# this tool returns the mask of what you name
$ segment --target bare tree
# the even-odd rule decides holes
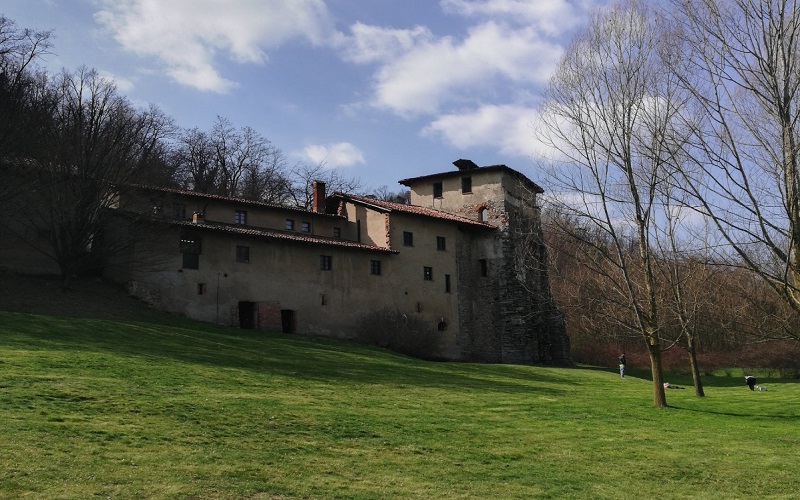
[[[218,167],[214,160],[214,154],[212,142],[208,134],[195,127],[186,131],[181,135],[173,152],[173,163],[181,179],[182,187],[205,193],[213,193],[217,190],[218,175]]]
[[[674,82],[664,70],[661,40],[669,34],[662,20],[641,3],[632,1],[594,12],[588,27],[569,47],[550,83],[543,112],[544,129],[543,138],[558,154],[560,167],[553,169],[552,185],[561,190],[552,201],[558,210],[570,214],[601,235],[598,240],[582,241],[580,262],[604,278],[604,296],[625,307],[628,316],[617,320],[617,327],[638,334],[647,346],[651,367],[654,407],[666,407],[661,360],[661,345],[663,305],[660,301],[655,263],[657,211],[664,196],[661,187],[673,173],[676,160],[672,137],[674,116],[677,112]],[[598,245],[596,241],[606,241],[609,245]]]
[[[253,129],[247,127],[238,132],[227,118],[218,115],[210,135],[214,154],[214,159],[219,177],[217,190],[219,194],[232,197],[238,195],[240,181],[248,166],[260,164],[266,145],[266,141],[255,133]]]
[[[669,317],[677,327],[673,333],[674,343],[685,349],[688,354],[695,393],[699,397],[705,396],[697,354],[697,346],[699,334],[697,319],[704,311],[714,292],[710,285],[710,277],[712,270],[708,263],[687,252],[689,245],[681,240],[688,233],[681,228],[681,221],[687,210],[683,203],[673,204],[676,189],[667,187],[668,195],[663,197],[663,215],[661,229],[656,240],[658,255],[655,261],[659,274],[661,289],[668,289],[667,296],[663,301]],[[665,185],[670,187],[671,181],[665,181]]]
[[[608,294],[604,268],[608,266],[602,256],[612,244],[594,226],[581,223],[575,214],[558,211],[556,207],[549,206],[544,211],[542,221],[545,244],[550,249],[548,262],[554,301],[564,313],[572,347],[583,362],[602,365],[612,359],[616,361],[617,354],[609,354],[609,348],[625,350],[640,342],[639,335],[618,327],[621,318],[627,318],[629,314],[627,305],[618,300],[618,296]],[[530,260],[535,263],[539,261],[533,255]]]
[[[218,116],[210,133],[204,132],[195,127],[185,131],[179,140],[173,158],[176,170],[181,173],[184,187],[188,187],[196,191],[216,194],[232,197],[242,197],[266,202],[281,203],[291,198],[285,157],[282,152],[252,128],[247,126],[237,130],[228,119]]]
[[[43,239],[45,243],[36,242],[33,247],[56,262],[61,271],[63,285],[66,289],[74,276],[88,267],[95,258],[93,244],[101,232],[114,199],[110,195],[114,187],[129,182],[158,149],[161,138],[169,130],[170,122],[152,108],[147,111],[139,111],[117,93],[114,84],[100,76],[95,70],[82,68],[73,73],[64,71],[52,82],[52,91],[58,100],[50,125],[41,135],[41,144],[31,163],[37,177],[35,200],[30,206],[26,221]]]
[[[693,131],[692,142],[684,148],[694,167],[684,171],[684,184],[697,211],[710,221],[725,243],[714,251],[713,259],[734,266],[741,266],[755,273],[798,314],[800,310],[800,119],[800,7],[795,0],[714,0],[676,1],[676,18],[681,24],[686,54],[674,68],[692,99],[696,112],[686,116],[686,126]],[[780,332],[772,332],[773,337],[800,339],[800,329],[790,326]]]
[[[0,16],[0,168],[7,167],[18,168],[36,148],[37,133],[48,120],[53,101],[48,94],[45,75],[34,68],[35,61],[48,53],[51,47],[51,33],[46,31],[35,31],[28,29],[21,29],[10,19]],[[30,180],[30,176],[3,174],[4,181],[0,187],[0,200],[11,197],[15,192],[29,188],[25,182]]]
[[[301,163],[296,165],[292,171],[291,176],[292,181],[291,204],[299,208],[311,209],[313,200],[313,181],[324,181],[328,192],[336,192],[355,193],[363,189],[360,179],[344,176],[340,170],[326,167],[324,161],[316,164]]]
[[[407,190],[392,191],[388,186],[384,185],[374,190],[372,194],[379,200],[405,204],[410,204],[411,191]]]
[[[235,195],[242,197],[270,203],[285,204],[289,198],[290,182],[286,159],[282,151],[250,127],[245,127],[239,132],[240,142],[240,147],[233,155],[233,164],[241,166],[241,172],[237,178]]]
[[[6,17],[0,16],[0,156],[5,158],[16,153],[24,153],[24,145],[31,143],[25,139],[30,136],[31,120],[40,117],[37,108],[40,103],[37,98],[41,88],[41,76],[32,71],[34,62],[49,52],[51,45],[51,33],[47,31],[38,31],[18,28],[14,22]]]

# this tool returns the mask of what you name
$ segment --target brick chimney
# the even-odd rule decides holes
[[[324,181],[314,180],[312,186],[313,191],[312,210],[313,212],[322,213],[326,212],[325,211],[326,185]]]
[[[205,223],[204,214],[201,212],[194,212],[193,215],[192,220],[193,224],[203,224]]]

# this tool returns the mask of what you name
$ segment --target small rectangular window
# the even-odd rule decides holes
[[[249,246],[236,246],[236,261],[242,263],[249,263],[250,259],[249,258]]]
[[[433,280],[432,273],[432,267],[429,267],[425,266],[424,269],[424,280],[428,281],[432,281]]]
[[[439,236],[436,237],[437,250],[444,251],[446,250],[446,241],[445,237]]]
[[[403,234],[403,242],[404,246],[413,246],[413,233],[411,232],[404,231]]]
[[[294,220],[290,219],[286,219],[285,224],[285,229],[288,230],[294,230]]]
[[[341,238],[341,228],[337,227],[334,227],[333,230],[333,234],[335,238]]]
[[[235,210],[234,217],[234,224],[245,225],[247,224],[247,212],[243,210]]]
[[[172,206],[172,214],[174,219],[182,220],[186,218],[186,209],[185,204],[174,202]]]
[[[197,286],[197,293],[198,295],[202,295],[206,293],[206,284],[204,283],[198,283]]]
[[[195,254],[197,255],[201,254],[201,240],[199,237],[189,236],[182,236],[180,240],[180,252],[183,253]]]
[[[199,269],[199,254],[182,253],[183,257],[182,268],[185,269]]]
[[[370,263],[370,274],[375,275],[380,275],[381,273],[381,261],[379,260],[371,260]]]
[[[322,255],[320,257],[320,269],[323,270],[332,270],[332,256]]]
[[[185,269],[199,269],[199,256],[201,253],[201,239],[195,236],[183,235],[180,240],[179,249],[182,254],[182,267]]]
[[[301,224],[301,228],[302,232],[306,233],[310,233],[311,231],[311,224],[308,222],[302,222]]]
[[[462,180],[462,193],[471,193],[472,191],[472,181],[471,177],[467,176],[469,177],[462,177],[461,182]]]
[[[447,293],[451,293],[451,275],[447,274],[445,276],[445,292]]]
[[[437,182],[433,184],[433,194],[434,198],[442,198],[443,196],[443,191],[442,182]]]
[[[485,278],[488,274],[488,269],[487,260],[485,259],[479,259],[480,271],[480,276]]]

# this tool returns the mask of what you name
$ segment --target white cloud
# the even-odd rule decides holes
[[[410,30],[406,29],[393,29],[366,25],[359,22],[350,27],[351,36],[343,36],[338,39],[345,60],[361,64],[379,62],[385,62],[402,56],[420,44],[431,41],[435,38],[428,28],[420,26]]]
[[[500,18],[521,24],[534,26],[538,31],[552,36],[556,36],[576,27],[585,20],[587,12],[598,3],[590,0],[552,0],[542,1],[520,0],[441,0],[440,4],[445,11],[468,17],[485,18]]]
[[[117,75],[103,71],[98,72],[102,78],[111,82],[114,84],[118,92],[123,95],[131,91],[135,86],[134,82],[132,80],[123,78]]]
[[[304,148],[303,155],[315,164],[323,164],[327,168],[331,168],[350,167],[357,164],[366,164],[365,159],[362,152],[353,144],[346,142],[330,144],[322,145],[310,145]]]
[[[377,64],[373,79],[371,104],[380,109],[387,109],[400,116],[440,115],[423,132],[428,135],[439,135],[458,148],[479,145],[498,147],[503,153],[533,155],[545,154],[547,149],[533,139],[532,122],[537,120],[536,112],[531,108],[529,96],[514,95],[523,89],[537,93],[551,76],[563,52],[563,47],[573,30],[585,21],[588,10],[605,0],[555,0],[544,2],[532,2],[528,0],[440,0],[444,12],[478,20],[462,38],[453,36],[437,37],[426,27],[403,30],[356,24],[351,27],[350,36],[342,36],[340,48],[345,60],[361,64]]]
[[[424,135],[438,135],[457,148],[484,147],[495,147],[503,153],[518,156],[538,155],[537,149],[542,147],[534,138],[534,123],[539,119],[536,109],[527,106],[506,104],[508,105],[484,105],[470,112],[447,114],[436,119],[423,130]]]
[[[178,82],[201,90],[225,92],[236,84],[222,76],[214,66],[214,58],[221,54],[243,63],[261,63],[267,59],[266,50],[272,49],[293,38],[305,39],[313,44],[321,44],[331,33],[329,14],[323,0],[171,0],[167,2],[159,0],[103,0],[104,8],[95,15],[96,20],[112,32],[116,40],[127,50],[143,56],[154,56],[166,66],[168,74]]]
[[[545,82],[554,69],[562,51],[559,45],[543,39],[535,30],[528,28],[513,30],[492,21],[472,28],[464,40],[460,42],[449,36],[433,40],[428,37],[417,36],[411,48],[401,56],[390,59],[376,71],[374,104],[378,107],[387,108],[400,115],[436,114],[441,107],[455,103],[475,101],[483,97],[494,97],[496,86],[504,83],[539,85]],[[388,34],[375,27],[369,34],[381,40]]]

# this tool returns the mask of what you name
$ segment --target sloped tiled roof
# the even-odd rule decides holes
[[[268,203],[250,199],[231,197],[180,189],[140,185],[132,185],[129,187],[145,191],[161,192],[171,194],[202,199],[218,200],[225,202],[236,203],[244,206],[268,208],[295,213],[312,214],[339,218],[334,214],[328,214],[317,212],[311,212],[302,208],[290,207],[274,203]]]
[[[479,167],[467,170],[458,170],[442,172],[433,174],[400,180],[398,183],[403,185],[410,186],[421,181],[428,181],[440,178],[459,177],[467,174],[494,171],[503,171],[515,177],[522,182],[530,187],[535,193],[543,193],[544,189],[531,180],[523,174],[503,164],[494,165]]]
[[[394,254],[400,253],[391,249],[338,238],[329,237],[272,229],[221,223],[210,221],[198,224],[193,222],[140,214],[136,212],[130,212],[116,211],[129,217],[140,218],[144,217],[150,220],[175,226],[189,228],[201,231],[208,231],[248,237],[262,238],[326,246],[342,247]]]
[[[373,198],[336,192],[334,196],[345,200],[349,200],[363,205],[367,205],[379,210],[390,212],[393,211],[411,214],[449,221],[473,227],[477,227],[487,229],[497,229],[494,225],[484,222],[457,215],[452,213],[440,210],[418,206],[380,200]]]

